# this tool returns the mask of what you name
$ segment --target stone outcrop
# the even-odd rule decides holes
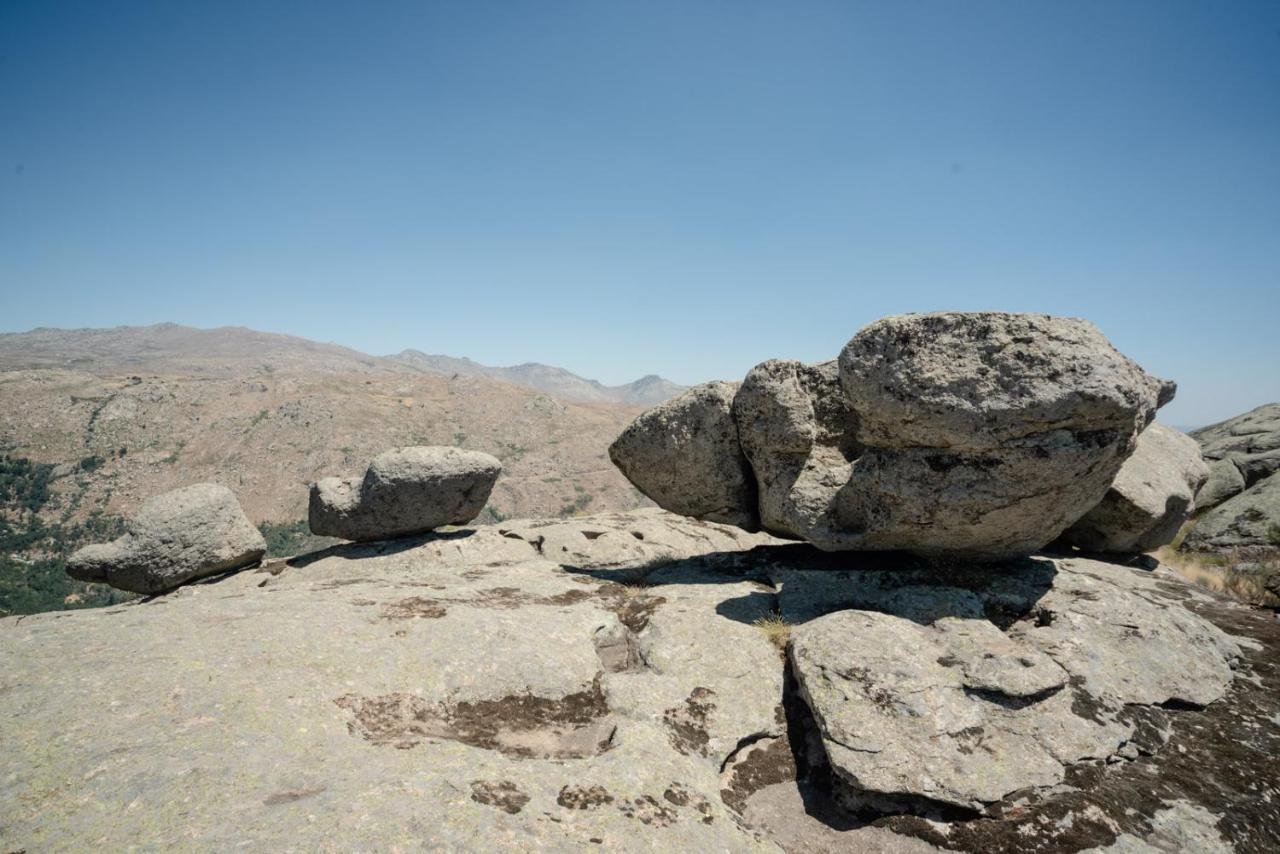
[[[1269,550],[1280,547],[1280,403],[1272,403],[1193,433],[1210,467],[1210,476],[1196,496],[1197,508],[1203,513],[1184,541],[1187,548],[1195,550]]]
[[[987,567],[873,554],[836,554],[654,510],[562,520],[525,520],[392,542],[342,544],[149,600],[101,609],[0,619],[0,817],[6,846],[15,850],[158,849],[486,850],[503,845],[543,850],[889,851],[1274,850],[1279,842],[1271,792],[1280,776],[1280,625],[1188,587],[1163,568],[1145,570],[1076,557],[1033,557]]]
[[[1189,436],[1160,424],[1153,424],[1139,436],[1135,452],[1124,464],[1101,502],[1067,530],[1061,539],[1063,543],[1089,551],[1137,554],[1153,550],[1172,541],[1195,510],[1195,496],[1210,473],[1201,456],[1199,445]]]
[[[1245,490],[1280,470],[1280,403],[1271,403],[1219,423],[1195,431],[1190,435],[1200,443],[1203,455],[1210,463],[1212,475],[1197,496],[1197,503],[1202,510],[1206,510]]]
[[[1260,481],[1253,486],[1218,505],[1199,517],[1184,541],[1184,547],[1193,550],[1254,549],[1280,549],[1280,476],[1273,475]]]
[[[395,448],[376,456],[362,477],[324,478],[311,486],[309,520],[312,533],[357,541],[390,539],[428,532],[442,526],[469,522],[481,512],[501,471],[501,463],[489,454],[448,447]]]
[[[890,317],[860,330],[835,361],[811,365],[774,359],[751,370],[735,394],[731,410],[737,438],[755,480],[759,526],[778,536],[806,540],[827,550],[906,550],[921,554],[994,559],[1031,553],[1051,541],[1100,502],[1157,408],[1173,398],[1174,384],[1151,377],[1117,350],[1089,323],[1077,319],[1002,313],[944,313]],[[697,435],[704,411],[685,404],[640,417],[610,451],[624,473],[664,471],[660,489],[642,476],[632,481],[662,507],[698,517],[701,505],[684,501],[707,466],[681,469],[687,435]],[[689,392],[682,401],[716,400],[716,441],[706,456],[726,470],[734,455],[721,385]],[[732,512],[754,523],[749,504],[737,503]],[[732,494],[745,498],[752,491],[740,488]]]
[[[120,589],[145,594],[165,592],[190,581],[252,565],[262,558],[267,547],[261,533],[248,521],[233,493],[224,486],[203,482],[160,495],[146,501],[135,516],[127,522],[125,534],[110,543],[85,546],[74,553],[67,562],[67,573],[78,580],[105,583]]]
[[[800,587],[794,610],[796,619],[836,606],[793,630],[791,655],[799,682],[821,731],[832,766],[844,781],[843,796],[850,808],[927,812],[940,806],[979,811],[1018,790],[1058,785],[1072,764],[1134,753],[1138,723],[1131,715],[1135,706],[1205,705],[1222,697],[1233,678],[1231,666],[1241,652],[1234,639],[1182,608],[1167,608],[1153,579],[1093,561],[1029,559],[996,574],[971,573],[964,587],[937,586],[922,572],[876,571],[843,575],[844,590],[822,578],[829,599],[805,590],[805,573],[787,574],[781,592],[782,615],[793,613],[789,592]]]

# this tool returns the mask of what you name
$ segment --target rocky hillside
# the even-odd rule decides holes
[[[562,368],[536,363],[527,363],[510,367],[492,367],[479,364],[469,359],[427,354],[410,349],[386,358],[417,368],[452,375],[485,377],[539,390],[564,400],[603,403],[618,403],[634,406],[648,406],[662,402],[682,392],[685,388],[655,375],[648,375],[631,383],[618,386],[606,386],[594,380],[587,380]]]
[[[885,555],[824,555],[809,547],[650,510],[563,520],[526,521],[324,550],[112,608],[0,619],[0,823],[6,850],[459,850],[873,852],[1275,851],[1280,845],[1274,790],[1280,777],[1280,638],[1274,618],[1197,593],[1164,570],[1051,554],[968,569]]]
[[[14,474],[36,482],[41,500],[35,511],[0,491],[0,561],[0,612],[105,600],[65,581],[58,560],[93,531],[109,530],[150,496],[198,481],[214,481],[232,488],[252,521],[284,536],[304,532],[308,484],[322,476],[358,474],[378,452],[400,445],[450,445],[489,453],[501,459],[504,474],[481,518],[490,521],[515,516],[551,516],[633,508],[649,503],[607,461],[606,447],[641,409],[612,402],[582,404],[483,376],[441,374],[329,344],[244,329],[197,330],[168,324],[100,330],[44,330],[0,336],[0,453],[13,462]]]
[[[579,403],[482,376],[443,374],[336,346],[238,328],[199,330],[167,324],[99,330],[46,330],[0,336],[0,443],[9,455],[57,465],[53,487],[78,518],[94,509],[113,514],[138,505],[143,498],[191,481],[212,480],[232,487],[253,521],[290,522],[304,517],[307,484],[321,476],[359,471],[378,452],[397,445],[442,444],[490,452],[504,463],[504,478],[493,497],[488,519],[635,507],[643,501],[607,461],[606,446],[640,410],[614,402]]]

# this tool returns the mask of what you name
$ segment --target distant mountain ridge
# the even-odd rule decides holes
[[[43,327],[20,333],[0,333],[0,370],[54,368],[123,373],[134,371],[178,371],[198,375],[226,377],[296,368],[347,373],[399,374],[424,372],[481,377],[533,389],[568,401],[650,406],[671,398],[686,388],[652,374],[622,386],[607,386],[554,366],[532,363],[509,367],[489,367],[465,358],[426,354],[412,349],[387,357],[372,356],[340,345],[277,333],[261,332],[243,327],[195,328],[168,322],[149,326],[67,329]]]
[[[556,397],[583,402],[609,402],[640,406],[650,406],[669,399],[687,388],[655,375],[647,375],[630,383],[617,386],[607,386],[595,380],[586,379],[562,368],[538,363],[528,363],[507,367],[496,367],[483,365],[470,359],[424,353],[412,348],[386,358],[423,370],[453,375],[479,376],[536,389]]]

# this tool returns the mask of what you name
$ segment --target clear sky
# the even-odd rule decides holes
[[[1179,379],[1182,391],[1162,420],[1196,426],[1280,397],[1280,1],[1036,2],[652,2],[145,2],[0,0],[0,330],[177,322],[201,326],[240,325],[334,341],[380,355],[410,347],[498,364],[543,360],[613,384],[653,371],[685,383],[738,376],[764,358],[830,359],[859,327],[885,314],[944,309],[1022,310],[1086,316],[1150,371]]]

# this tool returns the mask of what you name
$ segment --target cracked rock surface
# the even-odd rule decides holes
[[[1280,630],[1273,621],[1191,590],[1167,572],[1045,554],[991,567],[875,554],[832,553],[654,510],[559,520],[529,520],[377,543],[340,545],[122,606],[0,619],[0,833],[7,850],[254,850],[857,851],[1162,851],[1179,840],[1203,850],[1272,851],[1278,842]]]

